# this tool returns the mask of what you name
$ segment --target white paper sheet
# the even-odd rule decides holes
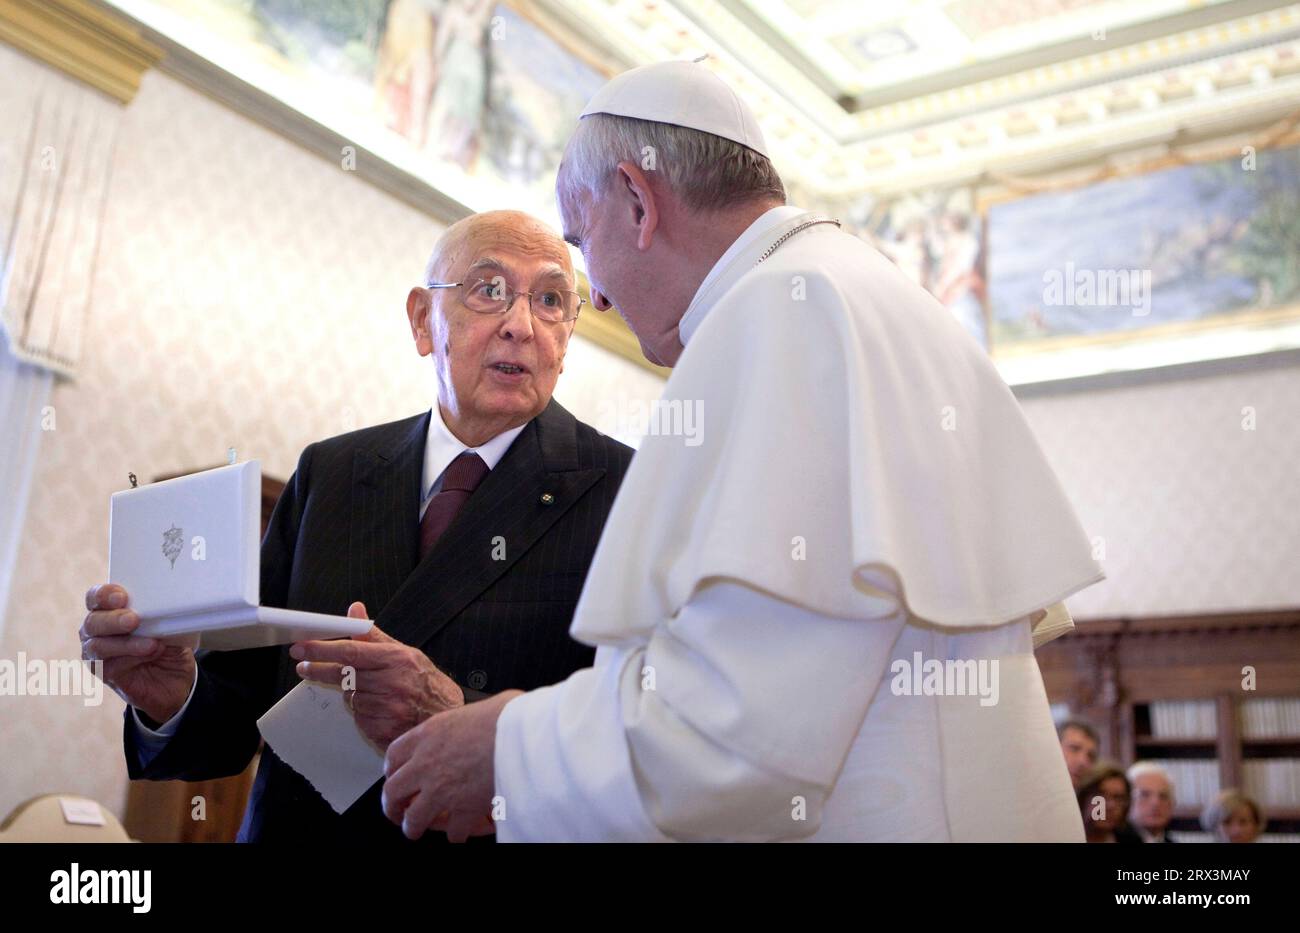
[[[342,691],[337,687],[304,680],[257,721],[259,731],[278,757],[309,781],[336,812],[342,813],[383,776],[384,754],[364,736],[343,701]]]
[[[69,824],[101,826],[105,825],[105,820],[101,808],[97,802],[82,798],[60,797],[59,801],[65,822]]]

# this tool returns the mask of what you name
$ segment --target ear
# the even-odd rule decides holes
[[[409,291],[407,302],[407,314],[413,339],[420,356],[427,356],[432,352],[433,346],[430,328],[430,315],[432,308],[432,294],[429,289],[416,286]]]
[[[635,162],[624,161],[617,164],[615,182],[616,190],[625,195],[624,199],[633,212],[633,219],[639,229],[637,243],[638,249],[644,251],[650,247],[658,222],[658,205],[648,177]]]

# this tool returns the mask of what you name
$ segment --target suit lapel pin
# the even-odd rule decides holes
[[[548,492],[542,494],[540,498],[541,504],[548,506],[554,503],[555,499],[554,495]]]

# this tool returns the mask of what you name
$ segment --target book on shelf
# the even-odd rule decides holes
[[[1300,742],[1300,697],[1281,697],[1277,698],[1254,698],[1243,701],[1240,705],[1240,722],[1242,737],[1246,739],[1295,738]]]
[[[1214,739],[1217,735],[1217,702],[1212,700],[1186,700],[1154,701],[1149,704],[1151,734],[1153,738],[1184,739]]]
[[[1273,809],[1300,809],[1300,758],[1277,758],[1272,759],[1248,759],[1242,762],[1243,790],[1263,807],[1266,813]]]

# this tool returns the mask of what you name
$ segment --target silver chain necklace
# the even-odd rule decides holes
[[[756,267],[768,258],[786,241],[795,235],[812,226],[820,224],[833,224],[838,227],[842,226],[839,220],[824,218],[814,218],[798,225],[780,236],[777,240],[770,245],[755,262]]]

